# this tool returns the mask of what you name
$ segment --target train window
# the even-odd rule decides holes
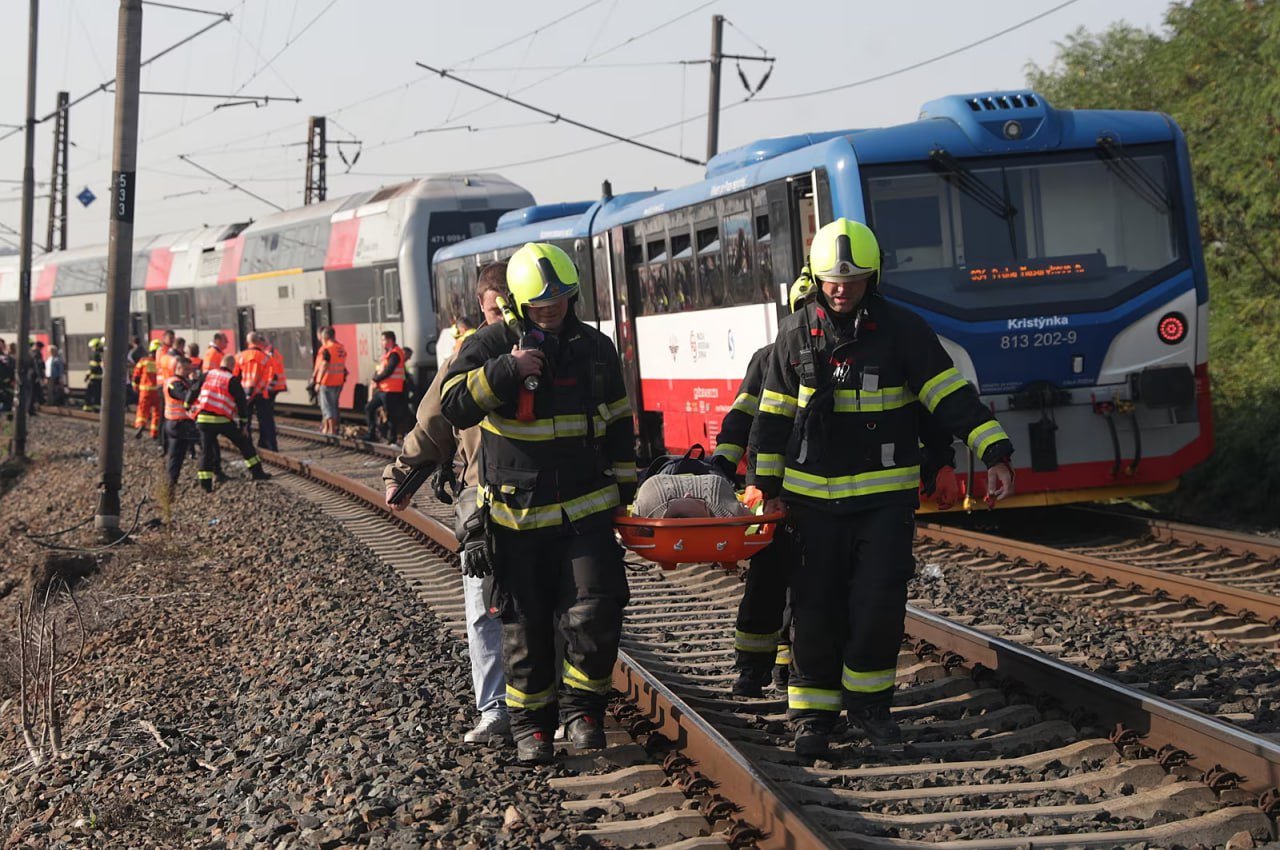
[[[32,302],[31,306],[30,321],[30,326],[33,331],[47,331],[51,328],[50,305],[48,301],[42,301],[40,302]]]
[[[596,314],[599,321],[611,321],[613,317],[612,310],[612,299],[610,293],[611,280],[610,273],[608,237],[603,235],[598,235],[593,238],[593,249],[592,256],[594,279]]]
[[[642,292],[642,301],[644,305],[644,312],[652,314],[670,312],[672,308],[667,265],[668,252],[665,237],[646,242],[647,272],[646,285]]]
[[[383,303],[384,316],[388,318],[400,318],[402,314],[402,306],[398,270],[394,268],[382,269]]]
[[[695,309],[697,305],[696,288],[696,278],[694,274],[692,240],[691,236],[687,231],[683,233],[672,233],[671,238],[670,280],[671,284],[671,311],[683,311]]]
[[[87,369],[90,354],[88,345],[88,341],[99,334],[72,334],[66,336],[62,354],[68,370],[78,371]]]
[[[459,316],[466,316],[477,312],[473,307],[470,293],[474,291],[467,283],[466,268],[472,264],[472,257],[442,262],[436,266],[437,295],[436,299],[438,328],[451,327]]]
[[[235,299],[235,287],[231,285],[200,286],[193,289],[195,308],[194,312],[195,328],[203,330],[220,330],[234,327]]]
[[[363,324],[375,321],[372,299],[375,295],[378,282],[375,270],[369,267],[356,268],[330,271],[325,274],[326,294],[331,303],[332,309],[331,319],[334,324]]]
[[[55,281],[54,295],[82,295],[106,291],[106,259],[90,259],[58,265]]]
[[[147,280],[150,262],[150,251],[140,251],[133,254],[131,269],[131,282],[130,286],[131,290],[144,290]]]
[[[259,332],[265,334],[271,344],[281,355],[284,362],[286,377],[302,379],[309,377],[314,363],[309,329],[305,327],[297,328],[269,329],[258,329]]]
[[[756,300],[752,285],[752,251],[753,243],[751,213],[744,203],[745,198],[735,198],[726,203],[726,208],[721,223],[725,274],[728,294],[727,306],[749,304]]]
[[[700,298],[699,306],[704,309],[722,306],[728,303],[721,257],[721,242],[718,228],[714,223],[709,226],[701,227],[695,231],[697,288]]]
[[[754,218],[755,232],[754,280],[756,293],[755,301],[759,303],[777,302],[778,293],[773,283],[772,237],[768,213],[761,214],[759,205]]]
[[[627,286],[631,295],[629,299],[633,315],[640,315],[645,313],[644,291],[648,281],[648,270],[644,262],[644,249],[639,237],[631,226],[624,230],[626,240],[624,260],[627,278]]]
[[[0,303],[0,329],[11,331],[17,328],[18,322],[18,304],[15,302],[7,302],[5,303]]]

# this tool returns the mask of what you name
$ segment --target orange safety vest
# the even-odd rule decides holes
[[[236,403],[229,391],[229,383],[233,376],[230,372],[220,367],[209,372],[204,379],[199,397],[191,412],[197,416],[217,416],[234,421],[237,411]]]
[[[287,381],[284,362],[282,356],[276,348],[272,347],[269,350],[269,357],[273,370],[269,385],[269,391],[272,393],[281,393],[287,391]]]
[[[263,349],[251,347],[242,351],[236,355],[235,375],[240,378],[246,394],[250,398],[264,394],[268,391],[272,377],[272,365],[270,357]]]
[[[202,361],[206,370],[210,370],[220,367],[225,356],[225,351],[212,345],[206,350]]]
[[[190,372],[191,375],[197,374],[201,371],[203,362],[199,357],[188,356]]]
[[[321,376],[321,386],[341,386],[345,383],[347,372],[345,364],[347,356],[345,347],[335,341],[326,341],[316,356],[318,363],[323,363],[324,367]],[[325,364],[322,357],[322,352],[328,352],[329,360]]]
[[[175,376],[168,379],[164,385],[164,420],[169,421],[182,421],[189,420],[192,418],[183,401],[172,397],[171,390],[176,385],[186,386],[186,382],[182,379]]]
[[[170,378],[174,376],[174,364],[176,360],[176,356],[171,349],[163,349],[156,354],[157,371],[159,379],[159,384],[161,385]]]
[[[385,370],[387,362],[392,354],[398,355],[398,361],[396,367],[388,377],[375,383],[378,391],[397,393],[404,391],[405,369],[404,354],[401,348],[397,345],[390,350],[384,353],[379,365],[379,372]]]
[[[157,365],[154,357],[147,355],[140,359],[133,370],[132,382],[139,392],[147,392],[154,391],[158,388]]]

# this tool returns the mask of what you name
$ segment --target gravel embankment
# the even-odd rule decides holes
[[[493,847],[571,847],[574,816],[563,813],[545,780],[562,769],[529,770],[510,765],[511,751],[466,748],[459,739],[474,715],[464,649],[389,570],[333,522],[269,484],[250,484],[242,468],[228,470],[237,478],[210,497],[187,485],[177,493],[173,523],[165,525],[154,500],[143,507],[137,542],[117,548],[76,589],[86,635],[83,663],[59,682],[65,756],[32,769],[20,729],[14,639],[18,601],[48,560],[26,534],[59,530],[91,517],[96,500],[96,428],[43,416],[34,422],[32,451],[38,463],[1,501],[0,629],[6,634],[0,676],[0,841],[5,848],[104,847]],[[151,492],[162,474],[157,447],[127,439],[127,524],[141,495]],[[66,545],[95,545],[86,531],[53,538]],[[76,628],[71,624],[62,644],[75,644]]]
[[[1089,605],[1058,595],[974,573],[947,559],[921,559],[908,596],[927,607],[973,618],[972,626],[1000,626],[1002,635],[1032,635],[1029,645],[1057,645],[1063,647],[1061,655],[1104,675],[1128,684],[1143,684],[1149,693],[1176,700],[1196,700],[1195,707],[1208,713],[1238,715],[1232,718],[1237,724],[1254,732],[1272,733],[1280,731],[1280,676],[1276,675],[1276,658],[1265,650],[1254,650],[1150,619],[1128,614],[1103,604]]]

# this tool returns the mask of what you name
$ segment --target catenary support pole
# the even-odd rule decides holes
[[[28,426],[27,408],[31,401],[27,394],[35,389],[33,384],[24,384],[21,373],[25,359],[35,356],[29,351],[28,341],[31,333],[31,280],[34,204],[34,175],[35,113],[39,0],[29,0],[29,41],[23,187],[20,231],[19,314],[16,361],[20,371],[14,411],[14,429],[11,447],[12,457],[25,457]]]
[[[722,40],[724,24],[724,15],[713,15],[710,66],[710,91],[709,95],[707,149],[706,157],[708,161],[718,153],[718,143],[721,85]]]
[[[46,248],[48,252],[67,249],[68,165],[69,143],[69,92],[62,91],[57,94],[58,107],[55,122],[48,217]]]
[[[123,484],[123,439],[127,400],[125,392],[127,361],[125,357],[131,277],[136,173],[137,134],[142,32],[142,0],[120,0],[119,12],[113,169],[110,197],[110,221],[106,341],[99,449],[100,475],[100,496],[94,525],[105,540],[113,541],[120,536],[121,492]]]

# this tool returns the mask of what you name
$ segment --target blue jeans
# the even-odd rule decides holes
[[[505,696],[505,682],[502,651],[502,621],[488,616],[483,579],[463,576],[464,594],[468,646],[477,711],[482,712],[495,710],[506,711]]]

